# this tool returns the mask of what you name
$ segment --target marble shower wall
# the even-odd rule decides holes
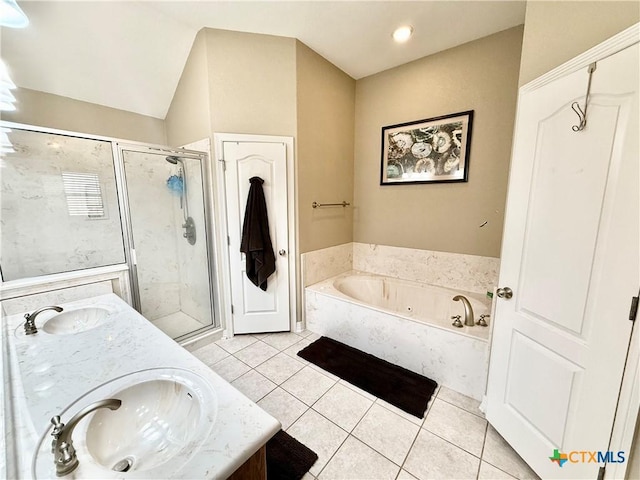
[[[500,262],[498,258],[379,245],[354,242],[305,253],[302,257],[304,273],[303,281],[305,287],[352,269],[407,280],[420,282],[482,294],[492,290],[497,283]]]
[[[84,269],[121,263],[125,261],[115,182],[111,143],[107,142],[25,130],[12,129],[8,134],[16,153],[3,154],[1,161],[1,240],[0,263],[5,281]],[[98,176],[106,215],[100,218],[70,215],[62,176],[63,172],[91,174]]]
[[[196,243],[192,246],[182,235],[184,229],[178,227],[178,255],[180,275],[180,297],[181,311],[194,318],[204,325],[212,324],[212,317],[210,295],[210,283],[208,267],[208,259],[203,190],[203,179],[200,160],[184,158],[187,201],[188,207],[188,214],[193,218],[196,231]],[[180,200],[178,196],[174,196],[174,215],[176,226],[180,227],[184,222],[183,212],[180,208]]]
[[[148,153],[123,151],[130,210],[130,214],[137,260],[137,268],[139,291],[142,313],[147,319],[152,320],[180,311],[180,275],[177,251],[178,234],[181,224],[176,225],[174,209],[177,199],[166,186],[166,180],[173,174],[174,166],[165,161],[164,156]]]

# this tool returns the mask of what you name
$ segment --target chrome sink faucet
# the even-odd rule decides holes
[[[117,410],[122,404],[121,400],[117,399],[106,399],[92,403],[74,415],[67,424],[62,423],[59,416],[55,416],[50,420],[54,427],[52,434],[54,438],[52,442],[52,450],[57,476],[64,476],[76,469],[79,463],[75,450],[73,446],[72,435],[74,429],[80,420],[97,409],[104,408],[108,408],[111,410]]]
[[[57,306],[48,306],[38,309],[30,314],[25,314],[24,317],[26,320],[24,326],[24,330],[26,335],[30,335],[38,333],[38,331],[35,325],[35,320],[38,315],[42,312],[48,310],[54,310],[57,312],[62,312],[64,308]]]
[[[462,301],[464,308],[464,326],[474,326],[475,324],[474,319],[474,315],[473,310],[469,301],[467,298],[461,295],[458,295],[452,298],[455,301]]]

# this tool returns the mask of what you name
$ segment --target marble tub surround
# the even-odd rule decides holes
[[[214,419],[211,430],[190,455],[183,467],[171,472],[171,478],[224,478],[228,476],[262,446],[280,427],[280,423],[258,407],[205,365],[179,346],[115,295],[109,294],[61,305],[70,310],[85,307],[103,307],[109,309],[109,316],[105,321],[90,330],[71,335],[52,335],[42,331],[33,336],[26,336],[20,331],[23,320],[21,313],[6,318],[3,342],[8,346],[10,358],[10,384],[14,414],[6,431],[13,428],[16,433],[10,438],[20,456],[16,460],[16,470],[20,478],[32,478],[31,461],[40,437],[48,437],[51,416],[59,415],[67,422],[81,404],[71,405],[93,389],[104,385],[111,380],[148,369],[150,379],[155,378],[154,369],[163,368],[188,371],[210,387],[215,398],[207,415]],[[84,465],[81,477],[121,478],[122,474],[98,466],[87,452],[78,449],[80,464]],[[167,463],[146,471],[130,471],[127,476],[133,478],[165,478],[174,465]],[[36,321],[39,328],[53,313],[44,312]],[[50,479],[55,477],[54,467],[51,461]],[[73,473],[68,478],[77,478]],[[92,420],[89,416],[83,422]]]
[[[303,272],[303,286],[305,287],[350,270],[353,268],[353,242],[313,251],[305,253],[301,255],[301,260]]]
[[[361,272],[349,272],[305,288],[306,321],[308,330],[334,339],[417,373],[428,377],[465,395],[480,400],[484,394],[487,370],[489,328],[479,326],[458,328],[452,327],[449,319],[432,319],[425,323],[413,317],[411,311],[404,314],[365,304],[337,290],[334,284],[342,278],[356,275],[371,276]],[[483,298],[480,294],[466,293],[470,296],[476,295],[476,302]],[[452,308],[461,306],[456,302],[450,302]],[[489,307],[487,303],[485,314]]]
[[[302,254],[303,274],[303,283],[304,287],[314,284],[350,270],[360,271],[483,294],[493,289],[497,282],[500,262],[499,258],[380,245],[355,242],[348,243]]]
[[[465,311],[462,302],[452,300],[458,295],[463,295],[470,303],[476,321],[482,315],[489,314],[491,304],[486,296],[476,293],[442,287],[380,275],[376,275],[365,272],[350,271],[314,285],[311,289],[354,303],[386,313],[397,315],[403,318],[456,333],[486,340],[490,337],[488,327],[471,326],[453,327],[451,316],[460,315],[462,323],[465,319]]]
[[[377,274],[477,293],[484,294],[488,291],[492,291],[497,282],[500,263],[499,258],[398,247],[353,242],[353,269]]]

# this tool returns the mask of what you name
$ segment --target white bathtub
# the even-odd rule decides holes
[[[477,320],[481,314],[489,314],[490,304],[481,294],[451,290],[446,288],[353,271],[315,284],[305,289],[305,308],[307,328],[312,331],[337,340],[437,381],[441,384],[479,400],[483,395],[487,376],[489,327],[478,326],[458,328],[452,326],[451,316],[459,314],[464,322],[464,309],[462,303],[453,301],[453,296],[461,294],[468,298]]]

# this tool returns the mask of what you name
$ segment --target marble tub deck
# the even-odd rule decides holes
[[[488,424],[479,408],[479,402],[444,386],[440,387],[428,407],[425,418],[421,419],[408,414],[342,380],[297,356],[297,352],[320,336],[307,330],[301,333],[289,333],[241,335],[219,341],[196,350],[192,353],[269,413],[280,421],[283,429],[317,453],[319,458],[304,479],[405,479],[535,479],[539,478],[495,430]]]

